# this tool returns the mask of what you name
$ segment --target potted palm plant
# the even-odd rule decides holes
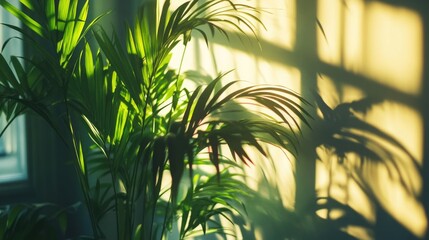
[[[176,239],[183,239],[198,232],[223,232],[222,228],[214,217],[228,218],[228,213],[241,211],[242,202],[239,196],[246,194],[245,185],[229,168],[236,166],[235,161],[252,162],[252,154],[249,149],[265,155],[263,144],[271,144],[294,154],[301,120],[306,121],[307,113],[301,105],[306,103],[299,95],[283,87],[266,85],[235,88],[236,82],[222,82],[222,74],[206,84],[190,89],[183,84],[187,78],[185,73],[171,69],[169,65],[173,50],[177,44],[188,45],[193,32],[198,33],[208,42],[210,34],[221,33],[227,36],[226,26],[244,33],[246,28],[252,33],[254,24],[260,22],[255,16],[256,8],[226,0],[189,0],[172,10],[168,0],[161,4],[156,1],[143,3],[134,21],[125,31],[127,35],[125,40],[97,25],[98,17],[91,21],[87,20],[89,0],[21,0],[21,9],[4,0],[0,4],[23,23],[23,27],[6,25],[23,34],[23,41],[31,46],[31,54],[24,56],[0,57],[0,110],[11,122],[19,115],[32,112],[43,118],[61,138],[73,155],[73,160],[91,222],[94,239],[152,239],[167,238],[176,225]],[[104,218],[113,216],[115,225],[113,234],[106,235],[106,228],[102,223]],[[216,173],[208,173],[200,168],[205,165],[214,166]],[[258,107],[251,110],[242,107],[247,104]]]

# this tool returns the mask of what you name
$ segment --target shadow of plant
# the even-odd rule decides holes
[[[375,219],[370,219],[364,214],[350,205],[345,201],[341,201],[330,195],[318,197],[315,202],[305,207],[303,211],[298,213],[295,209],[284,207],[279,189],[289,186],[277,186],[264,179],[259,182],[258,191],[253,191],[246,201],[248,208],[248,221],[251,227],[241,228],[244,239],[368,239],[419,239],[414,234],[396,219],[386,208],[384,204],[395,199],[385,199],[380,194],[380,190],[374,182],[380,166],[387,170],[389,180],[399,185],[412,198],[419,199],[419,193],[413,184],[412,178],[421,177],[422,172],[419,163],[412,155],[400,142],[390,135],[364,120],[364,116],[372,107],[383,102],[383,100],[366,98],[351,102],[343,103],[332,109],[325,102],[318,94],[314,96],[321,114],[311,122],[312,129],[303,138],[301,149],[305,150],[323,148],[336,163],[335,164],[344,168],[351,180],[355,182],[360,189],[371,202]],[[363,237],[349,231],[350,228],[360,229],[366,233]],[[296,164],[310,159],[300,159],[300,152],[299,151]],[[317,161],[325,161],[323,156],[319,154]],[[420,176],[413,176],[414,171]],[[353,199],[353,194],[348,197]],[[321,211],[328,214],[320,214]],[[347,183],[343,186],[347,188]],[[335,171],[331,173],[335,175]]]
[[[414,184],[416,179],[422,176],[421,166],[411,153],[396,139],[388,133],[365,121],[365,115],[372,107],[383,102],[383,99],[365,98],[351,102],[342,103],[333,108],[329,107],[319,94],[315,94],[315,100],[321,115],[313,122],[310,134],[311,141],[304,141],[304,149],[322,149],[328,152],[328,156],[320,155],[320,151],[316,151],[318,159],[328,166],[330,172],[327,196],[319,197],[313,206],[308,206],[308,217],[299,216],[298,219],[305,219],[309,217],[308,223],[313,232],[307,228],[302,228],[304,235],[297,233],[298,239],[329,239],[355,239],[344,231],[350,226],[359,227],[366,230],[370,238],[381,239],[418,239],[411,232],[397,221],[385,208],[385,204],[396,199],[387,199],[382,196],[378,177],[381,168],[387,172],[388,180],[399,185],[411,198],[419,199],[419,190]],[[355,183],[371,202],[375,211],[375,222],[369,220],[361,213],[354,209],[345,201],[339,201],[330,195],[331,179],[336,173],[332,168],[333,161],[337,161],[334,164],[343,168],[350,179]],[[315,212],[324,210],[328,213],[326,218],[320,218]],[[331,218],[329,212],[336,211],[342,213],[339,217]],[[342,187],[348,189],[347,182]],[[390,187],[385,185],[384,189]],[[347,197],[352,198],[353,194]]]

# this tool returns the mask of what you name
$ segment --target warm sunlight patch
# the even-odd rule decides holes
[[[363,0],[347,0],[347,7],[344,12],[344,60],[343,64],[345,69],[354,72],[358,72],[362,70],[362,65],[363,43],[362,38],[363,40],[364,7],[365,7]]]
[[[263,40],[267,41],[276,45],[283,48],[291,50],[294,48],[296,39],[296,0],[285,0],[281,1],[275,0],[255,0],[253,1],[258,2],[254,5],[257,6],[262,10],[261,13],[260,18],[266,27],[266,30],[262,28],[262,26],[259,27],[259,37]]]
[[[420,16],[414,12],[405,8],[395,7],[380,3],[372,2],[367,5],[366,20],[364,42],[366,46],[364,58],[365,73],[380,82],[406,93],[413,94],[418,94],[421,89],[423,42],[423,35],[422,24]]]
[[[411,154],[412,158],[403,151],[384,140],[371,137],[372,133],[365,134],[365,136],[377,141],[391,151],[392,155],[387,155],[383,157],[390,170],[387,173],[385,165],[378,164],[375,160],[365,168],[363,179],[372,179],[366,181],[382,204],[393,217],[416,235],[421,236],[425,230],[426,222],[422,206],[411,193],[406,191],[407,189],[418,194],[421,190],[422,183],[414,161],[421,165],[423,151],[422,144],[423,135],[421,130],[423,126],[422,118],[416,109],[392,101],[385,101],[376,104],[365,114],[359,114],[360,118],[364,119],[397,141]],[[366,195],[355,181],[349,181],[346,187],[339,187],[345,180],[342,166],[337,164],[332,153],[321,148],[317,153],[324,162],[317,165],[317,171],[316,186],[321,196],[329,195],[340,200],[346,200],[347,203],[371,222],[375,221],[375,210]],[[330,108],[334,108],[342,103],[349,103],[366,97],[360,89],[334,81],[329,76],[320,74],[318,78],[318,85],[319,91]],[[348,162],[352,163],[351,168],[356,170],[361,160],[354,155],[348,156]],[[353,228],[349,233],[363,234]],[[347,194],[351,197],[344,198]]]
[[[383,207],[400,223],[416,235],[420,237],[423,237],[425,233],[427,224],[427,220],[425,218],[424,210],[422,204],[415,198],[410,195],[404,188],[399,185],[399,183],[387,180],[390,177],[388,172],[382,169],[378,169],[379,175],[378,179],[375,179],[375,182],[378,182],[378,187],[377,192],[382,200]],[[386,187],[386,183],[388,183],[390,187]]]
[[[258,65],[258,78],[256,82],[266,84],[276,84],[284,86],[293,90],[299,93],[301,90],[301,73],[299,69],[267,60],[263,59],[257,59]]]
[[[389,102],[384,102],[379,107],[368,113],[367,120],[382,130],[390,134],[402,144],[418,161],[422,161],[423,155],[423,124],[421,115],[417,110],[399,103]]]
[[[387,132],[401,143],[410,153],[420,165],[423,157],[423,137],[422,133],[423,125],[422,119],[419,113],[414,109],[398,103],[390,102],[384,102],[380,107],[369,112],[367,119],[383,131]],[[400,185],[398,181],[393,181],[387,171],[383,168],[379,168],[379,193],[387,210],[401,223],[417,235],[421,236],[425,232],[426,222],[422,205],[408,192],[406,192],[404,186]],[[421,192],[421,187],[422,183],[418,173],[410,158],[400,154],[400,159],[392,159],[400,164],[404,183],[417,193]],[[388,189],[385,181],[389,182]]]
[[[317,78],[317,86],[321,95],[326,103],[332,108],[336,106],[341,103],[347,102],[351,102],[360,99],[364,97],[363,91],[357,88],[347,84],[340,84],[336,82],[328,76],[323,74],[319,74]]]
[[[347,70],[365,75],[381,83],[409,94],[420,94],[423,63],[422,65],[423,42],[421,17],[413,11],[405,8],[392,6],[377,2],[366,3],[361,0],[352,0],[345,2],[337,0],[319,0],[317,17],[321,26],[318,26],[318,55],[322,61],[334,65],[341,65]]]
[[[317,26],[318,29],[317,34],[317,42],[318,54],[321,60],[328,63],[336,65],[340,64],[341,58],[341,31],[342,27],[341,24],[343,21],[342,14],[342,1],[338,0],[318,0],[317,18],[321,26]]]

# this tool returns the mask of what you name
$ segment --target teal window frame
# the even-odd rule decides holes
[[[19,116],[9,125],[1,137],[0,142],[0,185],[8,184],[20,181],[25,181],[29,179],[28,160],[27,156],[25,116]],[[8,46],[4,48],[2,46],[1,50],[6,59],[13,55],[22,55],[23,51],[23,46],[22,41],[19,40],[20,34],[12,29],[5,26],[0,27],[0,42],[4,43],[7,39],[12,38],[8,43]],[[19,24],[16,18],[7,13],[4,9],[0,9],[0,22],[14,25]],[[7,124],[5,117],[6,116],[0,116],[0,123],[1,131]],[[19,7],[19,0],[10,0],[9,2]]]

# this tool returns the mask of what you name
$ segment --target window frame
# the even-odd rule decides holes
[[[30,190],[30,174],[27,145],[26,116],[22,115],[15,118],[12,123],[8,126],[1,137],[4,143],[4,151],[0,158],[0,195],[4,198],[18,193],[21,194]],[[22,35],[10,28],[3,26],[0,30],[0,41],[2,44],[1,54],[8,60],[10,56],[15,55],[21,56],[24,51],[24,45],[22,41],[18,39]],[[0,9],[0,22],[14,25],[19,24],[19,21],[8,13],[5,9]],[[2,118],[0,121],[2,129],[8,124],[6,120],[5,116],[0,116]],[[19,0],[11,0],[10,3],[19,6]],[[8,46],[4,47],[3,45],[9,38]]]

